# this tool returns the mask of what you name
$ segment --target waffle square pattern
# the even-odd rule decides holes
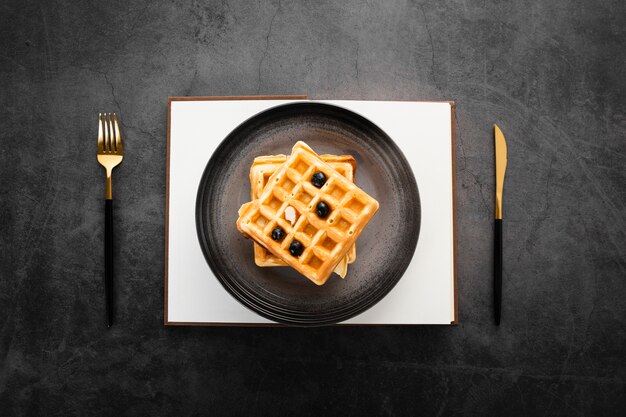
[[[237,226],[241,233],[253,239],[287,264],[318,285],[323,285],[327,280],[337,265],[347,254],[362,231],[379,208],[378,202],[326,163],[304,142],[297,142],[288,158],[270,177],[259,198],[243,205],[239,212]],[[318,214],[316,208],[319,202],[325,202],[331,211],[322,219]],[[315,173],[323,173],[326,180],[319,188],[313,184],[312,179]],[[278,226],[284,231],[284,236],[279,241],[272,239],[272,231]],[[299,249],[294,252],[294,244]]]
[[[254,200],[260,197],[270,177],[287,159],[286,154],[256,157],[250,169],[251,199]],[[353,182],[356,169],[356,161],[351,155],[321,155],[320,158],[338,172],[351,182]],[[254,242],[254,254],[256,266],[267,267],[286,266],[287,264],[260,244]],[[346,276],[348,264],[354,263],[356,256],[356,245],[353,245],[348,253],[337,265],[333,271],[343,278]]]

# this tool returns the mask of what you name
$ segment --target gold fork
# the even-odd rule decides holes
[[[98,152],[97,157],[98,161],[106,170],[105,197],[105,280],[104,278],[105,292],[106,320],[107,327],[111,327],[113,320],[113,302],[112,298],[113,286],[113,232],[112,209],[112,170],[123,161],[123,145],[116,114],[99,113],[98,130]]]

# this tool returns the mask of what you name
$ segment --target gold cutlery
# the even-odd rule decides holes
[[[502,260],[503,256],[502,235],[502,207],[503,187],[505,174],[507,163],[507,147],[505,138],[502,132],[498,126],[494,124],[495,161],[496,171],[495,228],[494,255],[494,306],[495,324],[499,326],[501,319],[502,291]]]
[[[104,281],[105,289],[106,323],[108,328],[112,325],[113,319],[113,235],[112,202],[112,170],[123,161],[123,146],[116,113],[99,113],[98,128],[98,147],[97,160],[106,169],[105,198],[105,277]]]

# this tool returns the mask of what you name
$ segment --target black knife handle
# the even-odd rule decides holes
[[[502,219],[495,219],[495,230],[494,253],[494,306],[495,324],[499,326],[501,319],[502,291],[502,250],[503,252],[502,243]]]
[[[105,275],[104,279],[105,295],[106,322],[107,327],[111,327],[113,320],[113,238],[113,229],[112,206],[112,200],[106,198],[105,203],[105,249],[104,253],[105,259]]]

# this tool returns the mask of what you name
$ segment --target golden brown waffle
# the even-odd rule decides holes
[[[240,232],[259,243],[317,285],[323,285],[339,262],[348,252],[369,221],[378,209],[378,202],[323,161],[303,142],[298,142],[284,164],[279,167],[270,178],[260,197],[241,207],[237,226]],[[314,210],[318,201],[324,201],[331,207],[331,213],[324,219],[319,218]],[[324,185],[318,189],[311,183],[311,176],[318,171],[324,173],[327,179]],[[272,230],[279,225],[286,233],[286,237],[280,242],[274,241],[271,237]],[[289,247],[296,239],[305,247],[300,256],[293,256],[290,252]],[[297,218],[293,226],[285,218],[285,212],[288,206],[295,208]]]
[[[256,157],[250,169],[251,199],[254,200],[259,198],[269,178],[287,159],[287,155],[274,155],[270,156]],[[321,155],[320,158],[325,162],[351,182],[353,182],[356,168],[356,161],[352,156],[348,155],[337,156],[335,155]],[[255,262],[257,266],[264,267],[287,266],[285,262],[262,246],[254,242],[254,250]],[[353,245],[348,253],[337,265],[333,271],[343,278],[344,278],[347,272],[347,265],[353,263],[356,258],[356,245]]]

